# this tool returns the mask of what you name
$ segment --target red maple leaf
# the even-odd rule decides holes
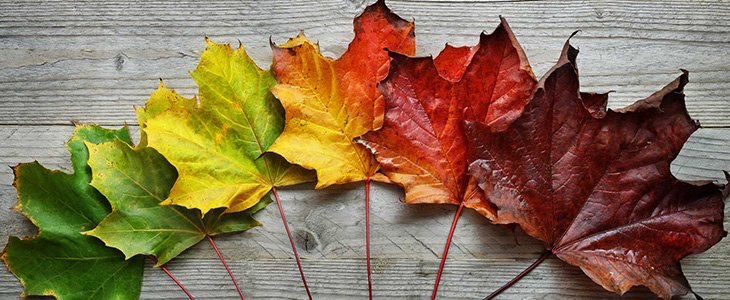
[[[364,135],[361,142],[372,150],[381,166],[381,170],[391,181],[404,187],[406,194],[405,203],[453,204],[459,205],[447,241],[433,294],[435,297],[438,283],[455,225],[464,206],[475,209],[487,217],[493,216],[493,209],[468,175],[467,144],[462,122],[466,119],[481,121],[496,130],[504,130],[519,115],[530,97],[536,82],[526,57],[506,22],[502,22],[492,34],[482,34],[478,45],[471,47],[455,47],[447,46],[435,60],[430,57],[415,58],[392,52],[389,75],[378,85],[386,101],[385,117],[382,129]]]
[[[544,242],[547,249],[563,261],[579,267],[594,281],[610,291],[622,294],[635,285],[643,285],[665,300],[692,291],[681,270],[679,262],[684,256],[705,251],[726,236],[723,228],[724,194],[712,183],[694,184],[678,180],[670,173],[670,164],[691,134],[700,126],[689,117],[685,107],[683,89],[688,80],[687,72],[656,93],[623,109],[606,111],[607,94],[579,94],[578,73],[575,61],[578,51],[566,42],[560,61],[540,81],[533,98],[525,108],[523,113],[506,131],[496,132],[478,122],[468,122],[465,126],[472,160],[469,169],[490,201],[497,207],[496,223],[504,224],[517,223],[528,234]]]

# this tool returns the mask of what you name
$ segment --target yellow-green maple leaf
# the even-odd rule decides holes
[[[168,197],[162,204],[171,204],[200,209],[204,214],[214,208],[225,207],[227,213],[242,211],[253,206],[275,186],[291,185],[313,180],[312,174],[299,167],[291,165],[279,156],[266,151],[283,130],[284,110],[269,90],[275,83],[272,74],[259,68],[240,45],[236,50],[227,45],[217,44],[206,38],[206,49],[202,54],[200,63],[191,75],[199,87],[199,98],[187,99],[161,85],[151,96],[144,108],[138,108],[138,118],[143,130],[142,142],[159,151],[177,169],[179,176]]]

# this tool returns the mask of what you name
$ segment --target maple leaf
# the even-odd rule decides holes
[[[276,83],[270,72],[261,70],[246,53],[241,45],[236,50],[227,45],[218,45],[206,38],[206,49],[202,54],[200,63],[191,75],[199,87],[200,99],[187,99],[162,86],[143,108],[138,108],[138,117],[145,134],[144,139],[149,146],[157,150],[177,169],[179,176],[163,204],[172,204],[198,209],[204,214],[214,208],[226,208],[225,213],[239,212],[252,207],[275,186],[287,186],[313,180],[311,172],[290,164],[276,154],[264,153],[283,130],[284,111],[269,90]]]
[[[505,128],[521,111],[533,91],[536,81],[523,51],[514,37],[506,21],[502,22],[491,35],[482,34],[479,43],[473,47],[446,47],[435,60],[428,57],[415,58],[391,52],[390,75],[378,85],[386,100],[385,122],[381,129],[364,135],[361,142],[371,149],[380,163],[383,172],[392,181],[404,187],[406,194],[405,203],[459,204],[479,194],[469,182],[467,171],[467,144],[462,125],[464,119],[478,120],[500,129]],[[472,206],[486,216],[491,217],[490,209],[481,201],[467,202],[467,206]]]
[[[466,119],[482,121],[497,130],[502,130],[519,115],[534,89],[536,81],[525,55],[505,20],[501,18],[501,23],[491,35],[481,34],[478,45],[471,47],[446,47],[435,60],[428,57],[414,58],[391,52],[390,74],[378,85],[386,100],[385,121],[381,129],[362,136],[362,143],[370,148],[381,165],[382,171],[392,181],[404,187],[406,195],[405,203],[459,204],[447,241],[432,297],[435,297],[444,263],[456,223],[464,206],[472,208],[489,218],[493,217],[494,210],[467,174],[467,143],[462,123]]]
[[[140,292],[144,266],[142,257],[138,256],[125,260],[124,255],[115,249],[109,248],[96,238],[81,234],[97,225],[110,211],[105,198],[90,186],[91,172],[87,165],[88,153],[84,143],[100,143],[115,140],[131,141],[126,128],[114,131],[95,126],[77,126],[72,137],[66,145],[70,152],[74,173],[70,174],[46,169],[37,162],[20,164],[14,168],[15,182],[19,200],[17,208],[38,227],[38,235],[28,240],[10,236],[2,258],[10,271],[16,275],[24,286],[24,295],[39,295],[54,296],[58,299],[138,299]]]
[[[544,242],[548,250],[562,260],[579,267],[594,281],[610,291],[622,294],[635,285],[643,285],[664,299],[685,294],[691,290],[678,261],[687,255],[704,251],[723,238],[723,195],[714,184],[692,184],[678,180],[670,173],[670,164],[688,138],[700,126],[689,117],[685,107],[683,89],[688,80],[686,72],[661,90],[623,109],[606,111],[607,94],[579,94],[578,73],[575,61],[578,52],[567,41],[559,61],[541,80],[534,96],[522,114],[505,132],[495,132],[476,122],[465,124],[470,144],[470,155],[474,160],[469,169],[489,198],[498,208],[496,222],[502,224],[517,223],[530,235]]]
[[[173,205],[159,205],[167,196],[177,177],[177,171],[157,151],[148,147],[132,147],[124,141],[117,140],[101,144],[87,144],[90,154],[88,162],[93,174],[91,184],[107,198],[112,207],[112,212],[92,230],[84,233],[100,238],[106,245],[121,250],[127,258],[140,254],[156,256],[156,266],[162,266],[170,260],[207,237],[227,233],[244,231],[260,225],[251,215],[272,202],[266,198],[247,210],[238,213],[224,214],[222,208],[214,210],[202,217],[198,210],[192,210]]]
[[[168,89],[161,82],[160,87],[150,98],[145,107],[137,110],[138,118],[142,131],[141,146],[149,146],[160,152],[176,169],[178,176],[167,197],[161,204],[172,204],[198,209],[208,220],[218,220],[215,216],[207,218],[211,209],[224,208],[224,212],[215,210],[216,215],[252,210],[268,192],[273,191],[307,294],[311,298],[297,251],[286,220],[276,187],[292,185],[314,180],[313,172],[291,164],[275,153],[265,152],[284,128],[284,109],[269,90],[276,83],[270,71],[262,71],[245,52],[241,44],[236,50],[227,45],[216,44],[206,38],[206,49],[202,54],[200,63],[191,75],[199,86],[200,102],[195,99],[187,99]],[[229,231],[243,230],[247,226],[227,228],[228,220],[235,220],[236,216],[221,218],[222,224],[209,224],[198,232],[224,228]],[[207,237],[233,281],[242,299],[243,293],[207,231]],[[177,253],[171,253],[163,257],[169,258]],[[175,252],[180,248],[165,248]],[[201,237],[197,232],[195,239]]]
[[[387,75],[389,57],[384,48],[411,55],[415,53],[414,24],[402,19],[390,11],[381,0],[367,8],[354,22],[355,37],[344,54],[336,60],[322,56],[318,47],[301,34],[280,46],[272,45],[274,56],[272,68],[278,83],[272,90],[286,110],[286,126],[282,134],[268,150],[285,156],[288,161],[316,170],[318,179],[317,188],[323,188],[333,184],[341,184],[365,180],[374,176],[378,169],[378,164],[367,149],[353,140],[369,131],[380,128],[382,124],[384,103],[376,84]]]
[[[372,300],[372,286],[370,260],[369,199],[370,179],[387,181],[386,177],[376,173],[379,167],[373,156],[363,145],[357,143],[353,140],[371,130],[381,128],[383,121],[383,97],[376,87],[377,82],[387,75],[389,58],[385,48],[407,54],[415,54],[414,24],[401,19],[386,6],[383,0],[379,0],[375,4],[368,6],[362,14],[354,19],[355,37],[344,54],[336,60],[322,56],[317,45],[309,41],[302,33],[279,46],[272,44],[273,58],[272,70],[278,82],[271,90],[281,102],[286,111],[286,125],[282,134],[268,150],[281,155],[291,162],[316,171],[318,179],[316,188],[365,180],[365,207],[366,261],[368,273],[368,293]]]

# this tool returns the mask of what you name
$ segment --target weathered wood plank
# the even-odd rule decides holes
[[[545,300],[580,299],[620,299],[617,295],[609,293],[594,283],[579,270],[554,258],[550,258],[525,278],[501,295],[498,299],[541,299]],[[508,259],[448,260],[439,292],[440,299],[456,299],[467,300],[480,299],[513,277],[540,255],[538,250],[530,258]],[[295,264],[292,260],[231,260],[230,265],[248,299],[306,299]],[[429,299],[439,261],[435,259],[395,259],[376,259],[373,274],[374,295],[376,299]],[[367,284],[363,259],[312,260],[304,259],[303,264],[314,299],[367,299]],[[237,295],[225,271],[218,261],[213,259],[202,259],[192,260],[184,256],[169,264],[170,271],[199,299],[236,299]],[[728,261],[718,261],[695,258],[686,263],[685,272],[694,289],[706,299],[729,299],[730,291],[726,288]],[[187,299],[169,278],[158,269],[153,269],[148,263],[141,299]],[[21,291],[12,274],[4,272],[0,274],[0,299],[13,299]],[[650,299],[656,298],[645,288],[635,288],[621,298],[627,300]],[[688,296],[681,299],[689,300],[695,297]]]
[[[353,184],[313,192],[310,185],[281,190],[282,199],[310,280],[317,293],[317,299],[360,299],[366,294],[363,264],[363,191],[361,185]],[[403,193],[396,187],[378,184],[373,187],[372,224],[376,295],[405,299],[421,299],[428,295],[454,209],[446,206],[409,206],[402,203]],[[470,211],[461,220],[457,229],[444,281],[443,299],[474,299],[484,295],[516,274],[541,252],[541,244],[518,231],[516,237],[520,244],[516,245],[512,233],[488,222]],[[275,209],[266,209],[257,216],[266,226],[245,233],[226,236],[218,238],[220,248],[232,262],[237,273],[253,298],[301,299],[302,291],[292,288],[300,285],[278,213]],[[69,170],[68,155],[62,144],[73,131],[73,126],[0,126],[0,164],[7,166],[36,159],[48,167]],[[552,259],[507,294],[504,299],[617,298],[604,292],[576,269]],[[691,137],[671,168],[679,178],[720,180],[720,169],[730,169],[730,129],[701,129]],[[172,264],[172,269],[200,296],[214,298],[235,297],[208,244],[202,243],[188,251]],[[690,280],[706,299],[724,299],[730,297],[730,290],[723,288],[728,279],[730,242],[723,241],[708,252],[689,259],[684,266]],[[8,235],[28,235],[33,233],[32,225],[18,213],[10,210],[16,201],[16,193],[11,186],[12,176],[9,168],[1,168],[0,173],[0,238],[3,246]],[[182,296],[167,278],[157,270],[148,270],[143,298],[162,299]],[[4,268],[0,273],[0,298],[11,297],[19,292],[20,285]],[[644,289],[630,295],[626,299],[644,299],[648,294]]]
[[[186,72],[194,68],[206,34],[221,42],[242,41],[260,65],[268,65],[271,57],[267,37],[280,42],[302,29],[318,41],[327,55],[336,56],[343,52],[352,36],[351,20],[369,1],[274,1],[168,2],[148,1],[134,3],[111,1],[67,3],[63,1],[31,2],[2,0],[0,6],[0,89],[3,93],[0,105],[0,124],[66,124],[70,119],[107,124],[135,123],[131,105],[140,105],[157,85],[157,78],[163,78],[185,95],[192,95],[196,89]],[[687,87],[688,105],[691,114],[706,126],[730,126],[730,46],[730,1],[661,1],[643,2],[621,1],[496,1],[492,2],[466,1],[455,2],[439,1],[414,2],[393,0],[388,4],[403,17],[417,19],[418,54],[437,53],[444,43],[473,44],[482,30],[491,31],[496,24],[498,14],[506,16],[523,44],[538,75],[546,71],[555,60],[566,37],[575,30],[584,30],[573,41],[583,52],[580,59],[584,89],[595,91],[615,90],[611,105],[617,107],[648,95],[678,75],[678,68],[690,69],[692,83]]]

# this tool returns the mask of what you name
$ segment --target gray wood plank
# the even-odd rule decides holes
[[[2,0],[0,4],[0,90],[4,92],[0,104],[0,124],[65,124],[71,119],[115,125],[135,122],[130,106],[142,104],[157,84],[158,78],[164,78],[170,86],[189,96],[197,89],[186,73],[195,66],[206,33],[219,43],[242,41],[261,66],[268,65],[271,57],[267,37],[280,42],[302,30],[319,42],[324,52],[334,58],[343,52],[352,36],[351,20],[369,1],[316,0],[296,1],[219,1],[213,2],[177,1],[173,2],[147,1],[134,2],[108,1],[67,2],[63,1],[18,1]],[[573,41],[583,52],[580,59],[583,89],[593,91],[615,90],[610,106],[619,107],[650,94],[678,75],[680,67],[690,70],[692,82],[687,88],[689,110],[693,116],[709,127],[730,126],[730,84],[730,1],[539,1],[394,1],[388,2],[398,14],[417,21],[418,54],[438,53],[446,41],[460,45],[476,43],[478,32],[493,30],[499,14],[507,17],[527,52],[537,74],[542,74],[556,59],[566,37],[575,30],[584,30]]]
[[[363,189],[361,184],[351,184],[318,191],[311,190],[312,186],[300,186],[281,190],[282,200],[310,281],[318,292],[317,299],[361,299],[366,293],[363,260]],[[375,183],[372,193],[372,244],[377,292],[382,297],[409,299],[423,299],[428,295],[454,210],[452,206],[404,205],[400,188]],[[515,235],[500,227],[492,225],[475,213],[467,212],[459,222],[444,279],[443,299],[473,299],[483,296],[516,274],[538,256],[542,248],[541,244],[519,231]],[[302,291],[292,288],[300,285],[278,212],[271,208],[261,212],[258,217],[266,226],[244,233],[220,237],[217,242],[254,299],[301,299]],[[73,131],[73,126],[0,126],[0,165],[14,165],[20,162],[37,160],[49,168],[69,170],[68,155],[62,144]],[[503,299],[543,299],[582,298],[617,299],[593,283],[578,270],[553,259],[509,292]],[[700,129],[690,139],[672,166],[673,172],[681,179],[722,181],[720,169],[730,169],[730,129]],[[235,296],[209,245],[201,243],[173,262],[170,267],[200,296],[215,298]],[[727,299],[730,292],[725,286],[728,279],[730,242],[725,240],[706,253],[689,258],[683,265],[690,280],[707,299]],[[16,201],[16,194],[11,185],[12,175],[9,168],[0,168],[0,243],[4,244],[8,235],[33,235],[33,226],[18,213],[10,210]],[[142,298],[159,299],[182,296],[160,270],[148,270]],[[0,299],[17,295],[21,286],[4,268],[0,273]],[[625,299],[647,298],[647,290],[640,289]],[[136,134],[138,128],[132,125],[131,130]]]
[[[499,299],[557,300],[562,299],[620,299],[617,295],[606,292],[575,268],[552,257],[502,295]],[[534,252],[530,258],[465,260],[453,259],[448,261],[439,293],[439,299],[456,299],[467,300],[480,299],[509,280],[532,262],[539,252]],[[429,299],[439,261],[434,259],[421,260],[397,258],[375,259],[373,275],[374,299]],[[230,266],[237,277],[247,299],[306,299],[305,294],[293,260],[230,260]],[[314,299],[367,299],[367,284],[363,260],[354,259],[318,260],[304,259],[303,264]],[[169,269],[198,299],[236,299],[237,295],[221,263],[213,259],[190,260],[183,256],[170,264]],[[706,299],[720,300],[730,298],[730,291],[726,290],[728,262],[695,258],[688,260],[684,269],[694,289]],[[169,278],[158,269],[154,269],[147,265],[141,299],[187,299]],[[0,273],[0,298],[9,299],[16,296],[20,290],[11,274]],[[627,300],[650,299],[656,298],[645,288],[635,288],[621,298]],[[680,299],[690,300],[695,298],[688,296]]]

